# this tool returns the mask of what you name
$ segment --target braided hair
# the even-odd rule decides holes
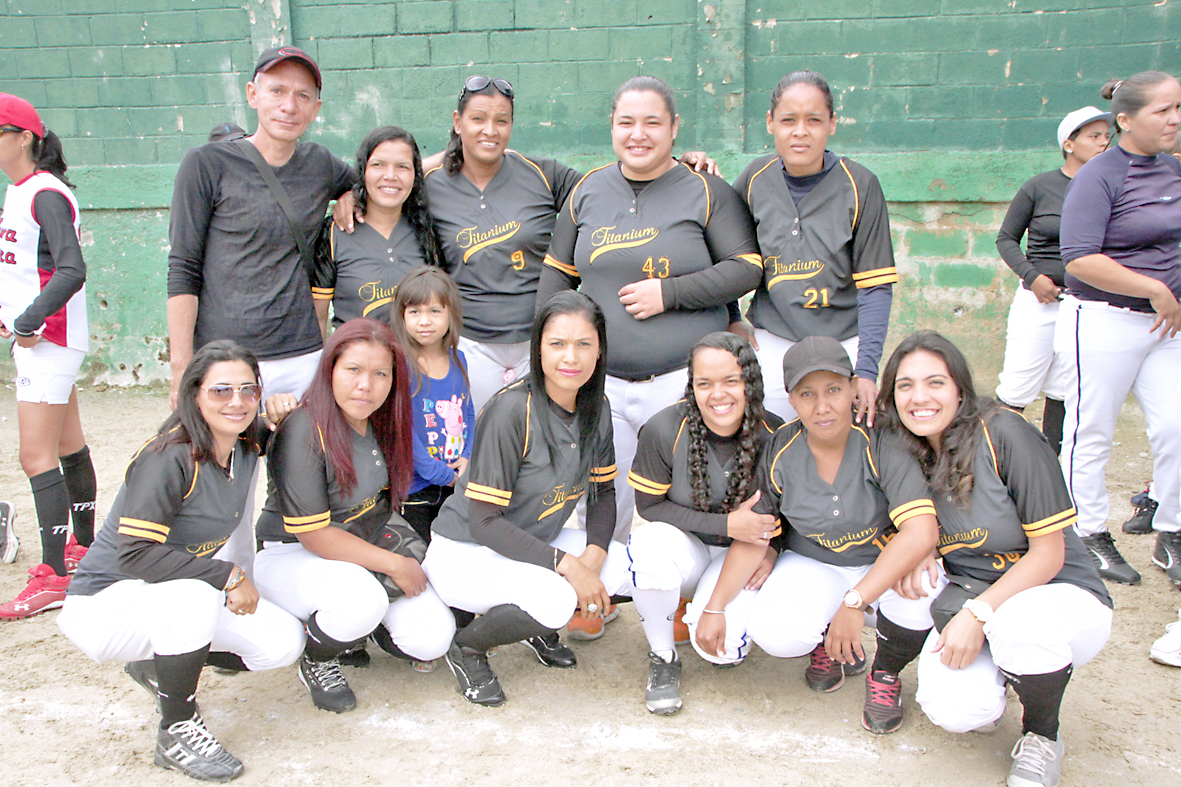
[[[725,331],[708,334],[690,349],[688,361],[688,382],[685,394],[689,440],[688,449],[688,463],[693,504],[693,509],[713,513],[729,513],[750,497],[755,483],[755,470],[759,454],[758,430],[765,416],[763,378],[755,353],[748,342],[735,334]],[[745,403],[743,420],[738,430],[737,469],[731,474],[724,501],[712,506],[707,468],[708,435],[709,431],[696,400],[694,385],[694,362],[699,349],[721,349],[737,358],[744,387]]]

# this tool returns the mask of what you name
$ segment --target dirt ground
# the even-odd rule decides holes
[[[1003,783],[1020,727],[1020,707],[1013,695],[999,730],[990,735],[952,735],[932,726],[915,706],[913,666],[904,673],[906,724],[897,734],[876,738],[859,727],[864,679],[852,677],[838,693],[821,696],[808,691],[802,679],[805,660],[775,660],[756,650],[738,669],[717,670],[684,647],[683,712],[660,718],[645,711],[646,645],[634,610],[629,606],[598,643],[572,643],[581,662],[575,670],[547,670],[521,645],[504,646],[492,661],[510,701],[499,709],[477,708],[461,698],[445,665],[425,676],[377,651],[369,668],[345,671],[358,697],[357,711],[340,716],[315,710],[293,667],[262,674],[220,675],[207,670],[198,695],[205,720],[224,745],[247,764],[241,785],[495,785],[517,783],[608,785],[818,784],[840,785],[994,785]],[[1152,536],[1124,536],[1118,526],[1131,513],[1127,498],[1152,474],[1142,418],[1133,404],[1126,406],[1109,470],[1113,531],[1125,556],[1145,577],[1141,587],[1111,586],[1117,609],[1111,640],[1097,659],[1076,672],[1062,710],[1066,785],[1181,785],[1181,671],[1149,661],[1148,646],[1176,616],[1181,597],[1150,562]],[[95,665],[59,633],[52,613],[3,625],[0,634],[0,736],[3,746],[3,779],[8,785],[93,785],[107,787],[192,784],[186,778],[151,765],[156,718],[150,698],[122,672],[122,664]],[[82,414],[98,473],[100,518],[114,497],[128,458],[167,414],[166,397],[158,390],[81,391]],[[40,559],[31,494],[19,468],[14,398],[10,386],[0,394],[0,498],[15,503],[22,546],[16,565],[0,567],[0,597],[11,598],[23,588],[26,570]]]

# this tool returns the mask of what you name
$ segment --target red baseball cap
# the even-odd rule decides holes
[[[255,77],[259,72],[265,72],[280,62],[290,59],[294,59],[306,67],[312,73],[317,90],[322,89],[322,80],[319,68],[311,56],[299,48],[291,46],[270,48],[261,54],[254,72]]]
[[[44,129],[41,119],[32,105],[27,101],[17,96],[5,93],[0,93],[0,125],[7,125],[30,131],[39,137],[44,137]]]

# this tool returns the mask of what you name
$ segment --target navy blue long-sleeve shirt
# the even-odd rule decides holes
[[[1087,255],[1104,254],[1133,271],[1166,283],[1175,296],[1181,297],[1181,163],[1168,154],[1145,156],[1130,153],[1118,146],[1113,146],[1084,165],[1075,176],[1067,190],[1062,215],[1060,243],[1063,261],[1067,264]],[[1087,284],[1071,274],[1068,267],[1065,280],[1068,291],[1082,300],[1106,301],[1112,305],[1144,312],[1154,312],[1149,300],[1107,292]]]

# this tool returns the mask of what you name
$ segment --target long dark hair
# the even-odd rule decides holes
[[[251,351],[232,340],[224,339],[207,343],[198,349],[183,373],[178,390],[176,408],[163,423],[158,432],[163,439],[157,445],[161,451],[166,444],[189,443],[192,447],[192,455],[195,462],[217,462],[214,439],[197,401],[197,396],[212,366],[219,363],[238,361],[246,363],[253,373],[255,382],[261,380],[258,361]],[[258,428],[256,417],[239,437],[249,445],[258,445]]]
[[[443,266],[442,250],[435,223],[429,209],[425,187],[420,150],[413,136],[403,128],[391,125],[376,128],[363,139],[357,151],[357,162],[358,180],[353,189],[356,207],[364,213],[367,208],[368,196],[365,184],[365,173],[369,160],[378,146],[385,142],[398,141],[406,143],[412,151],[414,171],[413,187],[402,206],[402,214],[409,223],[421,248],[425,262],[429,265]]]
[[[428,304],[434,296],[448,309],[449,319],[448,332],[442,341],[452,363],[460,369],[466,387],[471,388],[466,366],[458,356],[458,344],[462,323],[461,298],[455,281],[444,271],[436,267],[422,266],[408,273],[397,285],[395,298],[391,306],[390,324],[396,337],[407,352],[414,356],[408,364],[415,382],[411,394],[416,394],[420,391],[422,373],[416,362],[419,344],[406,328],[404,314],[406,307]]]
[[[747,341],[733,333],[721,331],[708,334],[690,349],[688,361],[688,381],[685,393],[689,439],[688,450],[690,481],[694,508],[704,512],[729,513],[748,498],[755,483],[754,476],[759,453],[758,431],[765,416],[763,379],[757,357]],[[744,416],[738,432],[737,470],[731,474],[725,498],[721,503],[711,506],[707,461],[708,450],[707,437],[709,431],[696,400],[694,386],[694,361],[699,350],[708,348],[722,350],[734,356],[738,363],[744,384],[745,402]]]
[[[368,419],[387,465],[391,502],[396,509],[404,498],[413,477],[412,421],[405,355],[389,326],[370,318],[357,318],[348,321],[335,330],[325,346],[313,379],[301,402],[322,434],[326,455],[331,462],[342,490],[347,493],[355,487],[357,479],[352,457],[350,426],[346,422],[335,399],[333,388],[333,372],[341,356],[350,345],[361,342],[376,344],[391,352],[393,377],[391,389],[384,402]]]
[[[898,434],[910,452],[918,459],[931,488],[936,493],[954,496],[961,505],[968,506],[973,485],[975,455],[982,428],[982,420],[988,418],[998,407],[993,399],[977,396],[970,365],[960,350],[950,341],[935,331],[924,330],[911,334],[898,345],[885,366],[877,404],[881,426]],[[928,441],[915,435],[901,422],[895,399],[895,388],[899,366],[906,357],[917,351],[925,351],[942,359],[947,366],[950,377],[959,390],[960,402],[951,422],[941,435],[939,452],[935,450]]]
[[[1117,78],[1109,80],[1100,90],[1101,97],[1111,101],[1112,122],[1116,130],[1122,132],[1128,130],[1121,127],[1118,120],[1119,115],[1133,116],[1148,104],[1150,90],[1163,82],[1171,80],[1176,81],[1176,77],[1162,71],[1143,71],[1121,80]]]
[[[599,343],[599,355],[593,375],[576,393],[575,408],[579,423],[579,444],[580,450],[579,479],[588,478],[599,451],[597,436],[605,398],[607,344],[606,323],[602,309],[591,298],[577,291],[568,290],[557,293],[546,302],[536,316],[532,329],[530,344],[530,389],[546,406],[533,408],[539,419],[546,445],[552,446],[555,441],[552,423],[553,415],[549,406],[552,401],[546,389],[541,359],[541,336],[549,321],[560,315],[581,314],[595,328]],[[588,499],[595,497],[595,485],[588,484]]]
[[[770,112],[773,114],[784,92],[796,84],[805,84],[814,87],[820,91],[825,100],[830,117],[834,116],[834,106],[832,92],[826,79],[818,72],[805,69],[792,72],[782,77],[772,92],[770,102]]]
[[[36,170],[46,171],[55,176],[70,188],[77,188],[65,175],[68,168],[60,138],[46,126],[43,126],[44,136],[39,136],[32,132],[33,140],[30,146],[30,152]]]
[[[464,160],[461,136],[455,131],[453,124],[450,134],[449,140],[444,152],[443,161],[443,168],[447,173],[452,175],[457,174],[461,171]],[[495,96],[500,95],[507,99],[510,105],[510,114],[514,107],[514,96],[503,93],[495,85],[495,80],[490,80],[487,86],[477,91],[471,91],[464,87],[461,92],[457,105],[457,113],[462,116],[472,96],[479,95]]]

